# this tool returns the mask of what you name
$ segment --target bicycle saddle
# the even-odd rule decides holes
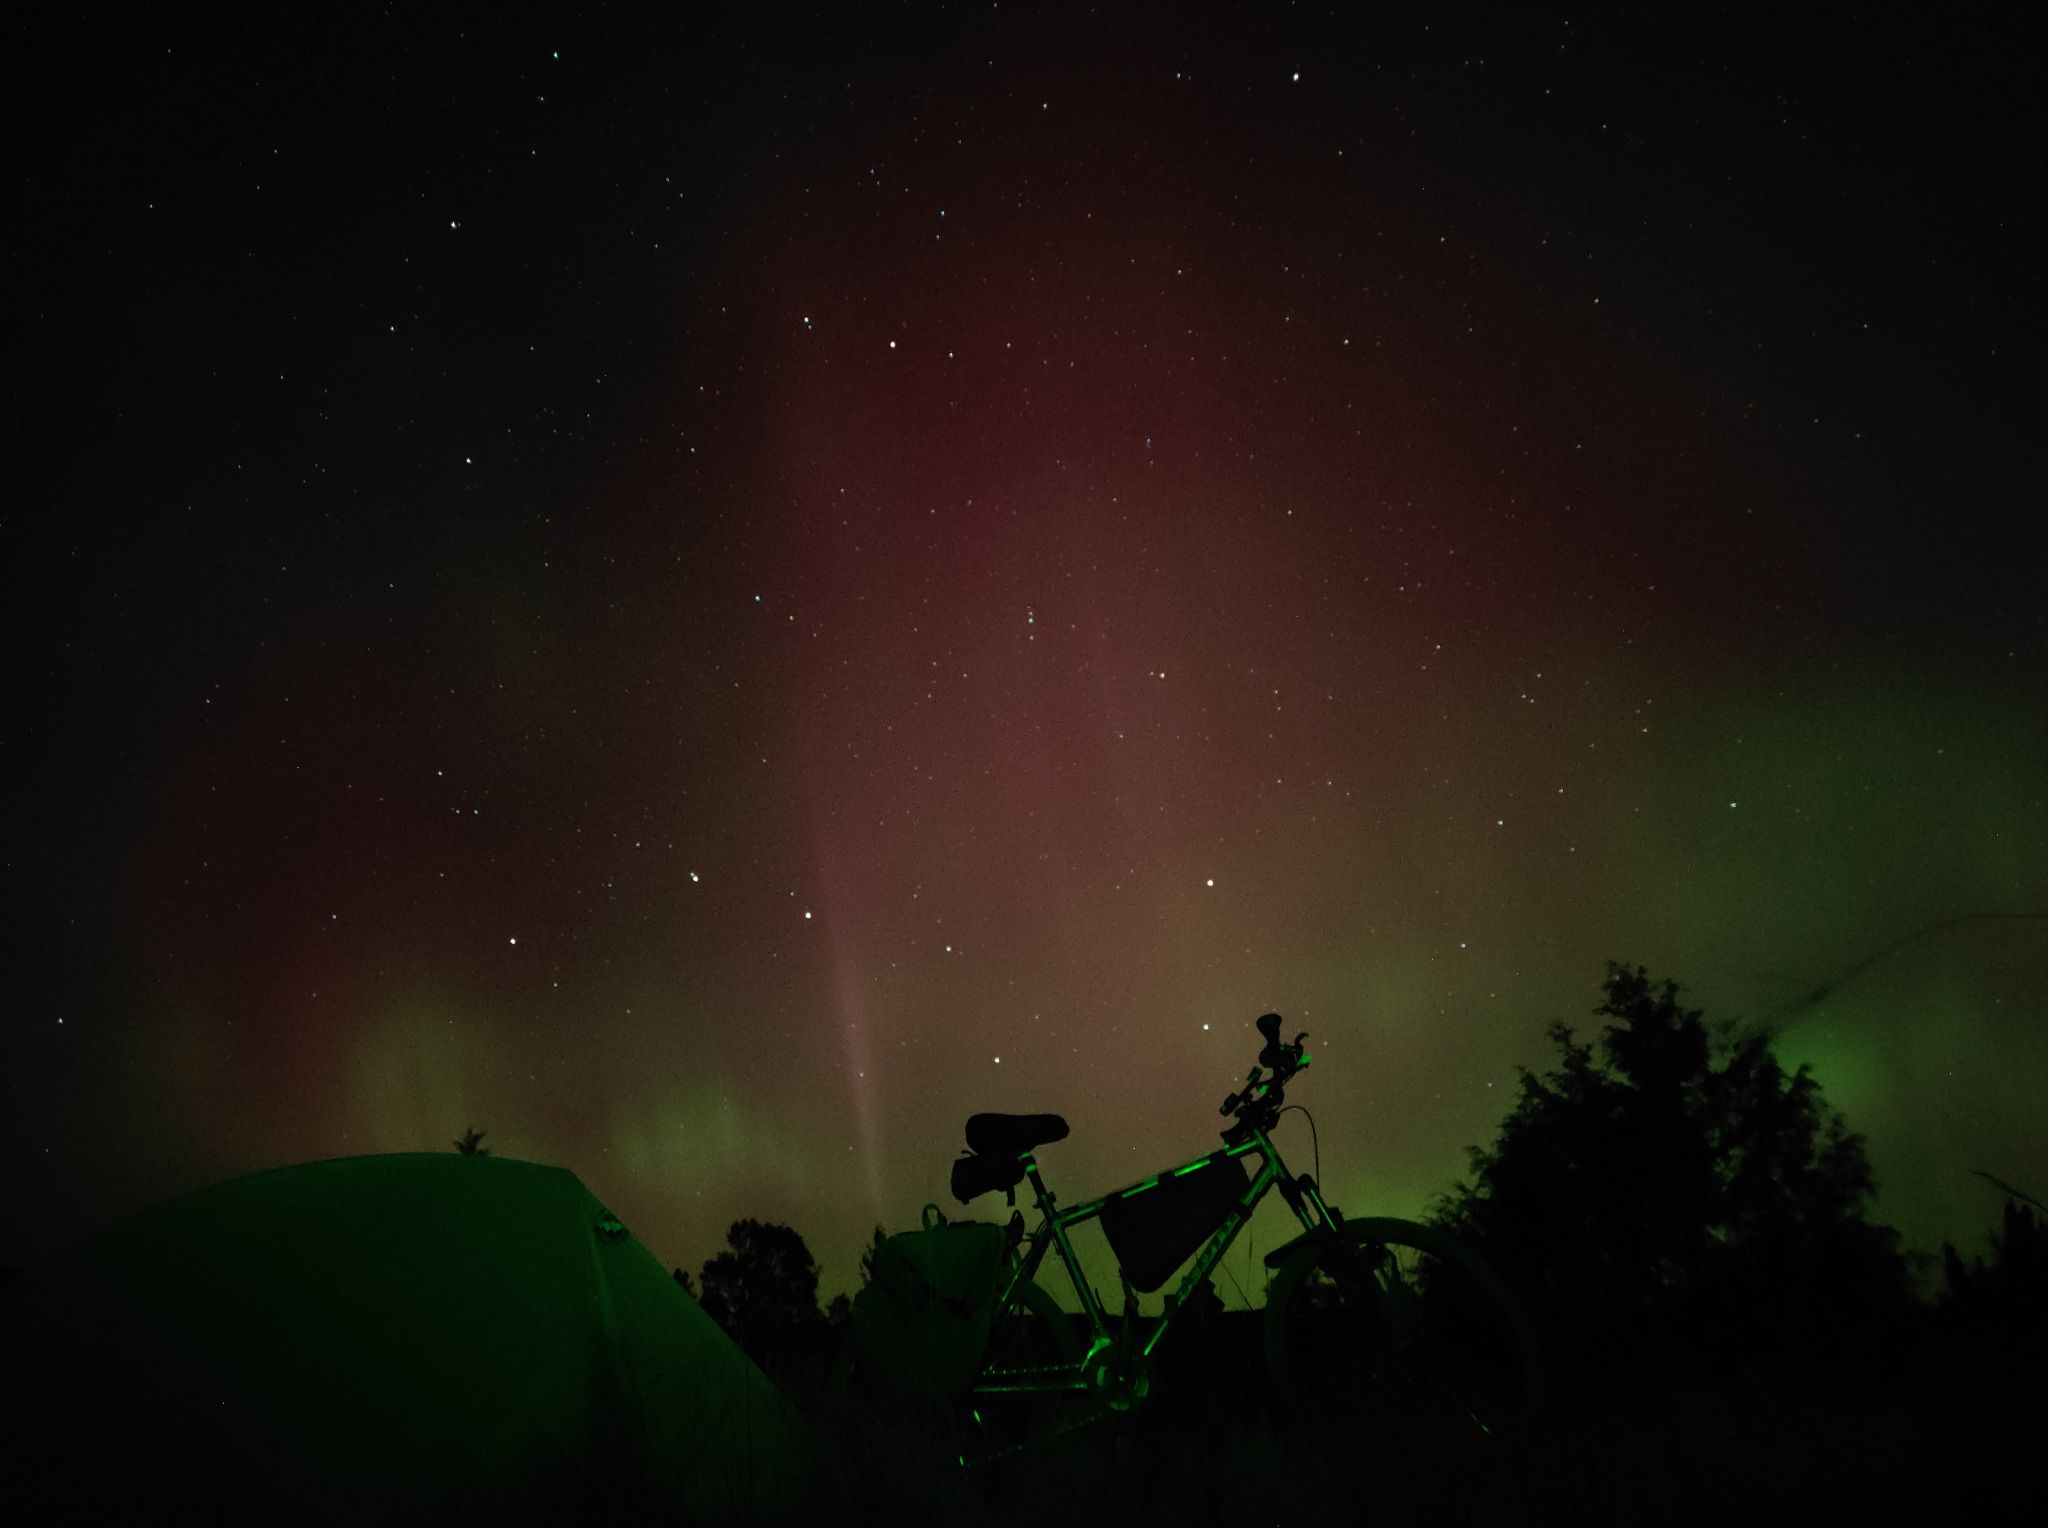
[[[1059,1141],[1067,1137],[1070,1128],[1064,1118],[1056,1114],[1014,1115],[995,1113],[976,1113],[966,1122],[966,1138],[969,1149],[978,1153],[1014,1156],[1037,1145]]]

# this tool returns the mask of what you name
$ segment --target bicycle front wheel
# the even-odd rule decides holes
[[[1383,1431],[1485,1438],[1525,1417],[1540,1398],[1541,1374],[1533,1331],[1512,1292],[1476,1255],[1453,1237],[1432,1227],[1396,1219],[1376,1218],[1346,1222],[1335,1240],[1305,1240],[1281,1265],[1269,1286],[1265,1322],[1267,1358],[1285,1396],[1321,1415],[1368,1412]]]

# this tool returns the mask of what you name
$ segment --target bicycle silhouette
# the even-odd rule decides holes
[[[952,1192],[964,1202],[1029,1184],[1039,1210],[1039,1224],[1027,1232],[1021,1210],[1010,1217],[989,1344],[964,1400],[967,1435],[963,1464],[997,1458],[1137,1405],[1150,1391],[1153,1355],[1185,1312],[1210,1277],[1264,1196],[1277,1188],[1303,1232],[1265,1257],[1271,1278],[1262,1326],[1266,1361],[1287,1399],[1323,1411],[1370,1401],[1387,1414],[1484,1437],[1524,1413],[1536,1400],[1540,1374],[1532,1331],[1511,1291],[1468,1248],[1438,1229],[1390,1217],[1346,1220],[1309,1174],[1291,1174],[1271,1138],[1289,1082],[1311,1063],[1301,1035],[1283,1043],[1278,1014],[1256,1021],[1265,1044],[1243,1087],[1226,1098],[1219,1112],[1234,1117],[1220,1149],[1095,1199],[1062,1208],[1048,1187],[1034,1151],[1066,1137],[1068,1124],[1058,1115],[976,1114],[966,1124],[970,1153],[952,1166]],[[1105,1221],[1126,1287],[1126,1317],[1114,1332],[1076,1258],[1070,1232],[1096,1218]],[[1075,1292],[1087,1343],[1035,1276],[1055,1251]],[[1195,1245],[1200,1246],[1160,1317],[1141,1336],[1133,1293],[1159,1289]],[[1180,1229],[1149,1251],[1129,1229],[1156,1204]]]

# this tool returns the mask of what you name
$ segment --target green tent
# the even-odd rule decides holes
[[[782,1395],[568,1170],[490,1157],[416,1154],[320,1162],[241,1178],[138,1214],[29,1269],[0,1291],[0,1320],[22,1465],[9,1471],[10,1504],[41,1498],[40,1513],[97,1519],[110,1510],[189,1508],[282,1521],[510,1521],[632,1513],[652,1521],[773,1521],[802,1513],[814,1474],[806,1426]]]

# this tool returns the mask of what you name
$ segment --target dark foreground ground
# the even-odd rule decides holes
[[[2048,1500],[2043,1441],[2048,1435],[2048,1355],[2039,1339],[1994,1332],[1939,1333],[1854,1356],[1786,1352],[1729,1364],[1697,1359],[1698,1374],[1646,1372],[1633,1386],[1613,1378],[1594,1388],[1562,1375],[1556,1396],[1513,1431],[1485,1438],[1419,1430],[1361,1400],[1311,1416],[1274,1392],[1257,1362],[1254,1324],[1240,1318],[1236,1330],[1175,1356],[1163,1350],[1155,1390],[1141,1408],[979,1471],[961,1471],[944,1420],[843,1401],[817,1376],[783,1376],[827,1441],[827,1515],[908,1523],[1024,1524],[1064,1510],[1093,1522],[1603,1524],[1841,1521],[1845,1516],[1927,1510],[1944,1522],[2001,1521]]]
[[[959,1467],[960,1414],[886,1405],[845,1393],[815,1357],[769,1366],[817,1431],[816,1490],[793,1522],[848,1525],[1108,1523],[1267,1524],[1431,1523],[1608,1525],[1890,1521],[1901,1518],[1952,1524],[2038,1520],[2048,1487],[2042,1469],[2048,1348],[2038,1330],[1932,1328],[1827,1357],[1788,1348],[1740,1359],[1700,1353],[1614,1367],[1596,1385],[1566,1372],[1536,1413],[1493,1437],[1446,1433],[1376,1405],[1370,1394],[1307,1413],[1266,1380],[1255,1317],[1224,1317],[1203,1336],[1163,1348],[1152,1393],[1140,1408],[975,1471]],[[95,1403],[88,1387],[57,1431],[71,1448],[66,1458],[8,1450],[11,1521],[110,1521],[93,1507],[112,1485],[132,1517],[274,1522],[358,1520],[324,1511],[317,1483],[302,1501],[265,1501],[257,1514],[235,1493],[232,1469],[205,1472],[205,1493],[192,1497],[190,1461],[155,1453],[146,1415]],[[393,1500],[377,1521],[490,1524],[673,1521],[637,1487],[629,1456],[603,1461],[545,1460],[544,1487],[494,1489],[460,1514]]]

